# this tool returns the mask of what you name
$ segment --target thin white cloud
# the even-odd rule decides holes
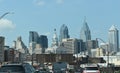
[[[64,0],[56,0],[56,3],[61,4],[65,3],[64,2]]]
[[[44,34],[46,35],[47,36],[48,36],[52,33],[48,32]]]
[[[44,6],[45,5],[45,1],[43,0],[34,0],[35,5],[40,6]]]
[[[33,3],[38,6],[43,6],[47,4],[47,0],[33,0]],[[58,4],[63,4],[64,2],[64,0],[49,0]]]
[[[1,19],[0,22],[0,31],[10,31],[14,29],[15,27],[15,26],[12,21],[11,21],[7,19]]]

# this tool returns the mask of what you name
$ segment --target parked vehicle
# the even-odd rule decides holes
[[[89,64],[81,64],[80,66],[82,69],[82,73],[100,73],[99,66],[98,64],[91,64],[87,63]]]
[[[35,69],[29,64],[27,63],[23,63],[21,64],[8,64],[1,66],[0,71],[0,73],[36,73]]]
[[[99,71],[98,67],[85,67],[83,71],[83,73],[100,73],[100,69]]]
[[[54,62],[53,65],[52,69],[53,67],[53,72],[56,73],[66,73],[67,67],[67,63],[65,62]]]

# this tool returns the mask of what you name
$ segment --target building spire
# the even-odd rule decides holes
[[[52,46],[58,46],[58,39],[56,31],[56,29],[54,29],[54,32],[52,40]]]
[[[86,22],[86,16],[84,16],[84,22]]]
[[[54,30],[55,34],[56,32],[56,27]]]
[[[91,40],[91,35],[90,30],[86,21],[86,16],[84,16],[84,18],[83,27],[81,28],[80,35],[80,39],[82,39],[85,43],[87,40]]]

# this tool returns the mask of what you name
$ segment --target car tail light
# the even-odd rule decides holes
[[[97,72],[100,73],[100,71]]]
[[[84,70],[82,73],[86,73]]]

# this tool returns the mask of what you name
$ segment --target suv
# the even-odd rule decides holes
[[[83,71],[83,73],[100,73],[100,69],[99,71],[98,67],[85,67]]]
[[[1,66],[0,71],[0,73],[35,73],[35,69],[29,64],[27,63],[23,63],[21,64],[8,64]]]

